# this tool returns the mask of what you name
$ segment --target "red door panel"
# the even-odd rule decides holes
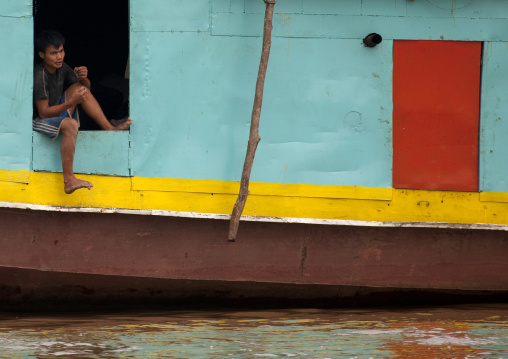
[[[394,41],[393,98],[393,188],[404,188],[438,190],[478,191],[478,139],[480,92],[481,50],[481,42],[423,41]]]

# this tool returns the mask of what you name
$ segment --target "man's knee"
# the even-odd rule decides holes
[[[73,136],[77,136],[79,129],[79,127],[77,121],[71,118],[67,117],[62,122],[60,126],[60,130],[64,135]]]
[[[71,85],[65,90],[65,92],[67,97],[70,97],[74,91],[78,90],[76,89],[83,87],[81,86],[84,86],[79,83],[75,83]]]

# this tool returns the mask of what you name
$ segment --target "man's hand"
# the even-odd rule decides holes
[[[82,86],[74,91],[71,96],[70,101],[71,103],[76,105],[81,104],[86,100],[86,97],[88,93],[88,89],[84,86]]]
[[[79,80],[83,80],[87,79],[88,71],[86,66],[79,66],[81,67],[76,67],[74,68],[74,72],[77,76]]]
[[[86,66],[79,66],[81,67],[76,67],[74,68],[74,72],[77,76],[78,78],[78,82],[83,85],[90,89],[91,85],[90,80],[87,78],[88,74],[88,70]]]

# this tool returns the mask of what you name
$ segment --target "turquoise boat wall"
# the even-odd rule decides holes
[[[507,172],[503,163],[508,128],[502,123],[508,108],[505,98],[508,69],[504,62],[508,49],[508,2],[500,0],[414,0],[276,0],[272,46],[266,80],[260,126],[261,141],[256,154],[251,180],[258,182],[320,184],[390,188],[392,184],[392,61],[394,40],[447,40],[484,42],[480,128],[480,191],[508,192]],[[97,155],[80,157],[76,162],[78,172],[110,175],[236,181],[240,179],[248,139],[254,91],[262,43],[264,4],[263,0],[130,0],[130,112],[134,122],[129,135],[110,133],[97,136],[82,133],[78,140],[78,152],[83,148],[98,154],[115,152],[111,148],[120,148],[110,160],[97,160]],[[2,58],[0,92],[0,169],[15,170],[61,171],[59,148],[31,131],[33,34],[32,1],[0,0],[0,24],[8,34],[1,39],[4,48],[11,49],[10,56]],[[383,42],[375,48],[365,48],[361,40],[372,31],[383,35]]]
[[[391,187],[392,149],[391,135],[392,41],[386,41],[374,49],[365,48],[358,40],[326,39],[319,40],[297,39],[286,40],[278,38],[274,41],[269,73],[265,85],[265,99],[260,128],[261,140],[252,176],[255,181],[264,182],[351,185],[374,187]]]
[[[31,127],[32,109],[32,100],[33,32],[32,9],[31,1],[9,0],[11,1],[0,1],[0,26],[2,33],[0,42],[4,53],[0,60],[0,154],[0,169],[21,170],[29,170],[31,165],[32,143],[32,131]]]
[[[360,1],[350,0],[278,0],[275,9],[273,36],[316,38],[335,38],[362,39],[370,32],[378,32],[386,39],[429,40],[485,41],[507,41],[506,20],[508,16],[507,3],[502,0],[413,0],[364,0]],[[236,0],[212,0],[212,35],[260,36],[262,29],[258,25],[264,13],[264,1],[238,1],[244,4],[243,8],[238,5],[227,7]]]
[[[255,23],[238,22],[241,27],[255,29],[257,36],[216,36],[204,31],[199,21],[181,23],[181,27],[158,20],[167,5],[155,6],[151,12],[133,0],[131,4],[132,29],[131,47],[145,50],[131,54],[131,108],[133,118],[151,118],[146,128],[133,128],[133,174],[139,176],[223,180],[234,181],[239,179],[245,154],[261,47],[263,17],[264,1],[250,9],[255,15]],[[290,39],[274,35],[266,83],[260,130],[261,138],[251,179],[260,182],[273,182],[391,187],[391,40],[374,49],[365,49],[360,39]],[[213,1],[212,10],[243,13],[250,3]],[[286,10],[292,3],[280,1],[276,6]],[[217,26],[221,15],[214,14],[211,28]],[[156,19],[152,25],[148,24],[152,18]]]
[[[353,185],[391,187],[391,41],[375,49],[367,49],[348,40],[333,39],[316,41],[293,38],[289,44],[286,39],[274,38],[269,68],[265,86],[264,103],[260,128],[261,138],[251,180],[264,182]],[[150,118],[150,123],[144,128],[133,128],[134,174],[140,176],[224,180],[239,180],[246,150],[261,43],[259,38],[239,37],[217,37],[204,33],[143,33],[134,33],[131,40],[147,49],[144,58],[131,56],[131,69],[139,67],[137,61],[144,61],[145,72],[131,73],[132,89],[131,96],[133,101],[140,100],[140,113],[135,113],[136,103],[131,101],[134,119]],[[157,52],[168,48],[180,49],[165,55]]]
[[[131,30],[136,32],[149,31],[166,31],[191,32],[208,31],[210,22],[209,18],[210,14],[210,0],[195,0],[191,1],[175,0],[152,0],[148,1],[130,0],[131,22]]]
[[[431,39],[499,41],[508,37],[504,32],[508,12],[501,2],[441,2],[439,6],[420,1],[290,1],[278,0],[275,9],[272,49],[265,86],[259,144],[251,179],[260,182],[322,184],[391,187],[392,149],[391,139],[392,85],[392,39]],[[131,1],[131,49],[143,49],[131,54],[131,107],[134,118],[151,118],[147,128],[132,128],[134,146],[133,173],[140,176],[222,180],[239,180],[245,154],[261,44],[264,1],[235,1],[215,0],[194,2],[191,7],[182,9],[173,2],[158,1],[156,6],[147,8],[139,1]],[[362,40],[369,32],[378,32],[385,38],[380,46],[372,49],[363,47]],[[209,6],[211,10],[209,29],[193,16],[204,13]],[[160,21],[179,12],[189,15],[186,21]]]
[[[483,64],[480,135],[480,190],[487,192],[508,192],[508,167],[506,163],[508,148],[508,83],[507,79],[508,73],[508,42],[485,43],[483,54]]]
[[[2,19],[7,18],[32,18],[32,0],[2,0],[0,3],[0,16]]]
[[[76,145],[73,169],[76,173],[95,174],[106,174],[111,173],[121,176],[129,176],[131,156],[130,141],[130,134],[126,131],[115,133],[107,131],[83,131],[79,134]],[[62,172],[61,156],[59,152],[62,136],[60,136],[56,139],[52,139],[38,132],[33,132],[33,170],[37,171],[58,172]],[[90,159],[95,160],[90,163]]]

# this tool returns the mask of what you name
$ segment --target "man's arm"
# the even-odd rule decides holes
[[[85,100],[88,90],[84,87],[80,87],[74,91],[69,99],[65,103],[53,106],[49,106],[49,99],[37,100],[35,102],[39,116],[39,117],[43,118],[56,117],[66,110],[72,108],[81,103]]]
[[[91,83],[89,79],[87,77],[88,71],[86,66],[82,66],[74,68],[74,71],[78,78],[78,82],[89,89],[91,88]]]
[[[46,100],[39,100],[35,101],[35,103],[40,118],[43,118],[56,117],[66,110],[72,107],[72,105],[68,102],[61,104],[53,106],[48,106],[49,102],[46,98]]]

